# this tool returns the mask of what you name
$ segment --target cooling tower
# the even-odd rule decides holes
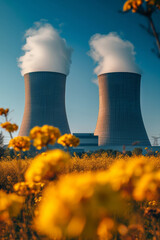
[[[98,135],[99,139],[99,145],[131,145],[136,143],[140,146],[150,146],[150,144],[144,125],[141,113],[140,102],[140,85],[141,75],[135,73],[121,72],[115,72],[113,73],[108,73],[102,74],[98,76],[99,84],[99,111],[97,123],[94,135]]]
[[[70,131],[67,119],[65,105],[65,93],[66,75],[60,73],[54,72],[31,72],[24,75],[25,87],[25,105],[23,118],[21,126],[19,133],[19,136],[28,136],[31,129],[35,126],[41,126],[45,124],[51,125],[59,128],[62,134],[66,133],[70,133]]]

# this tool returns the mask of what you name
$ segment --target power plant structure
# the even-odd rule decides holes
[[[160,139],[160,135],[159,137],[153,136],[152,137],[154,141],[153,142],[153,146],[159,146],[158,139]]]
[[[28,136],[31,129],[35,126],[41,126],[46,124],[54,126],[60,128],[61,134],[70,133],[70,130],[66,114],[65,101],[65,95],[66,75],[56,72],[39,71],[41,72],[29,72],[24,75],[25,87],[25,105],[23,118],[19,133],[19,136]]]
[[[118,146],[122,145],[131,146],[135,144],[142,146],[151,146],[145,129],[141,113],[140,102],[140,87],[141,75],[136,73],[124,72],[115,72],[111,73],[105,73],[98,76],[99,84],[99,111],[97,123],[94,135],[98,136],[98,146]]]
[[[112,73],[105,73],[98,76],[99,84],[99,113],[96,128],[94,133],[75,133],[74,135],[80,138],[80,146],[81,150],[95,150],[103,147],[105,149],[109,148],[118,149],[118,146],[129,146],[133,147],[135,145],[141,146],[144,148],[151,145],[146,132],[141,114],[140,101],[140,89],[141,75],[136,73],[124,72],[114,72]],[[65,95],[66,75],[58,72],[38,71],[40,72],[29,72],[24,75],[25,87],[25,105],[23,118],[19,133],[19,136],[28,136],[32,128],[36,126],[50,125],[60,128],[61,134],[70,133],[66,112],[65,103]]]

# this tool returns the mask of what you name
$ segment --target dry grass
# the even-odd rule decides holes
[[[66,171],[63,173],[80,172],[93,171],[97,171],[106,170],[115,162],[124,159],[122,160],[128,161],[129,159],[134,161],[137,156],[134,155],[130,157],[130,156],[122,154],[118,152],[116,155],[107,153],[108,152],[103,152],[101,153],[96,153],[88,154],[86,153],[81,156],[83,157],[77,157],[79,156],[75,155],[72,157],[70,165],[66,172]],[[150,161],[157,169],[160,168],[160,154],[155,155],[157,156],[150,155],[152,156],[141,156]]]
[[[8,191],[9,192],[13,190],[13,185],[19,181],[20,172],[21,170],[21,179],[23,182],[24,178],[24,174],[30,163],[30,160],[19,160],[13,159],[11,160],[7,158],[6,159],[0,162],[0,189],[3,189]],[[20,165],[20,170],[19,168]]]
[[[96,153],[88,154],[86,153],[84,154],[80,157],[75,154],[72,158],[68,170],[69,173],[74,172],[81,172],[92,171],[105,170],[109,168],[113,162],[120,158],[117,155],[117,159],[115,156],[112,155],[111,157],[108,153],[104,152],[102,153]]]
[[[76,172],[74,173],[80,173],[90,171],[94,171],[107,170],[114,162],[119,160],[122,159],[127,161],[132,158],[134,162],[134,158],[138,156],[132,156],[130,157],[126,155],[120,154],[119,153],[115,156],[116,155],[108,154],[107,152],[104,152],[100,153],[95,153],[89,154],[85,153],[80,157],[76,154],[71,158],[71,162],[67,168],[62,169],[61,173],[64,174]],[[18,176],[20,171],[19,169],[19,165],[20,163],[21,175],[21,181],[25,180],[24,179],[24,174],[30,164],[31,160],[30,159],[20,160],[12,159],[8,157],[6,157],[0,161],[0,189],[3,189],[11,192],[15,183],[19,182]],[[149,159],[149,161],[153,163],[153,164],[156,168],[160,168],[160,154],[156,155],[158,156],[145,156],[146,160]]]

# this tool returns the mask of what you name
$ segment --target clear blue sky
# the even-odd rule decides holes
[[[0,107],[8,107],[14,111],[10,114],[10,118],[20,126],[23,117],[25,92],[23,78],[17,65],[17,58],[23,54],[21,48],[24,43],[24,34],[27,29],[33,26],[34,22],[45,19],[57,29],[61,31],[61,36],[65,38],[68,44],[74,49],[70,73],[67,79],[66,98],[66,105],[69,124],[72,132],[94,132],[98,114],[99,97],[98,96],[98,87],[91,81],[97,77],[93,73],[95,65],[93,61],[87,54],[89,50],[89,39],[94,33],[107,34],[110,32],[117,32],[123,39],[127,39],[134,44],[136,53],[136,60],[143,72],[141,86],[141,106],[144,123],[150,139],[152,135],[156,136],[160,134],[160,60],[150,51],[153,46],[154,38],[145,32],[138,24],[141,23],[147,26],[146,19],[136,14],[122,14],[118,11],[122,9],[123,1],[119,0],[110,1],[106,0],[49,0],[0,0],[0,32],[1,30],[0,42]],[[155,15],[156,23],[160,22],[160,12]]]

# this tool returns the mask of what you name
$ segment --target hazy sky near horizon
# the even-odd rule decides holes
[[[141,106],[142,114],[145,126],[150,139],[153,143],[151,136],[156,136],[160,135],[160,60],[151,50],[154,45],[154,38],[141,28],[140,24],[148,25],[145,19],[141,16],[129,13],[123,14],[118,11],[122,9],[123,1],[119,0],[112,1],[102,0],[56,0],[58,1],[50,0],[0,0],[0,29],[1,33],[0,42],[0,100],[0,107],[9,108],[13,110],[9,118],[20,126],[23,116],[25,96],[24,81],[17,63],[17,59],[23,55],[22,47],[25,43],[24,35],[27,29],[31,28],[35,22],[44,19],[60,32],[61,37],[65,38],[68,45],[74,49],[72,56],[72,62],[69,74],[67,78],[66,95],[66,107],[69,124],[72,132],[94,132],[98,115],[99,100],[98,91],[98,87],[93,82],[97,77],[94,73],[95,64],[88,53],[90,49],[89,44],[90,38],[95,34],[108,34],[111,32],[115,32],[124,39],[130,41],[134,46],[136,54],[136,62],[142,70],[141,93]],[[157,25],[160,20],[160,12],[154,15]],[[6,142],[9,139],[6,134]]]

